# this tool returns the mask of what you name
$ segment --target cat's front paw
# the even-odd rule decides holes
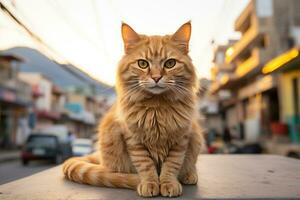
[[[138,194],[143,197],[149,197],[158,196],[159,194],[159,183],[154,181],[143,181],[138,185],[137,190]]]
[[[160,192],[162,196],[173,197],[180,196],[182,193],[182,186],[178,181],[177,179],[172,180],[168,181],[164,181],[160,183]]]
[[[198,178],[198,176],[196,172],[190,171],[192,172],[189,172],[179,177],[180,182],[184,184],[190,185],[197,184]]]

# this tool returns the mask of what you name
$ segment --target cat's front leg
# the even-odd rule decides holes
[[[129,137],[125,139],[127,144],[127,148],[133,165],[136,169],[138,173],[140,178],[140,182],[138,186],[137,187],[137,191],[140,196],[146,197],[150,197],[159,195],[159,181],[157,171],[153,161],[150,156],[149,152],[147,150],[143,145],[136,141],[131,137]]]
[[[162,166],[161,173],[159,178],[160,182],[160,192],[162,196],[166,196],[171,197],[180,196],[182,193],[182,187],[179,181],[178,180],[178,175],[183,163],[188,142],[188,136],[183,136],[183,138],[176,144],[170,149],[168,156],[164,162]]]

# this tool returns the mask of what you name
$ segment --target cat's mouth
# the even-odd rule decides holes
[[[160,94],[164,92],[165,90],[166,92],[166,87],[158,86],[160,85],[154,85],[156,86],[148,87],[147,89],[148,91],[154,94]]]

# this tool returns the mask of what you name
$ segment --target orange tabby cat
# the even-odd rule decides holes
[[[147,197],[160,195],[172,197],[182,195],[182,187],[180,182],[184,184],[197,184],[197,175],[195,165],[197,157],[204,142],[198,122],[196,106],[197,79],[191,59],[188,55],[189,40],[191,33],[191,23],[189,22],[180,27],[175,34],[163,36],[151,36],[139,35],[127,24],[122,23],[122,33],[125,49],[125,54],[119,63],[116,88],[117,92],[117,101],[103,119],[99,129],[99,139],[100,151],[89,156],[72,158],[66,161],[63,166],[63,172],[68,179],[76,182],[94,185],[136,189],[140,196]]]

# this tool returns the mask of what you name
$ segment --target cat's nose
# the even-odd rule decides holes
[[[160,82],[158,81],[163,77],[160,75],[156,75],[158,76],[153,76],[151,77],[156,83]]]

